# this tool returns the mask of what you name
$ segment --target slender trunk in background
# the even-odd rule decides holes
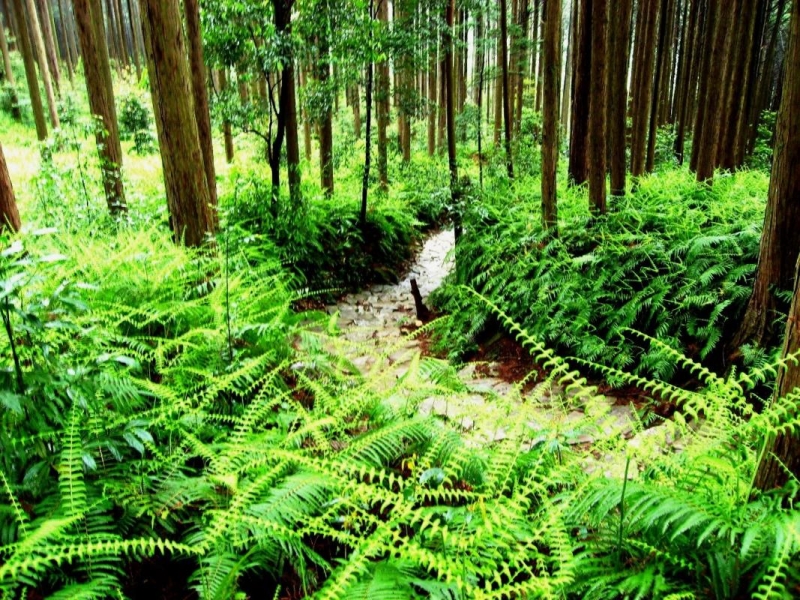
[[[48,0],[38,0],[39,17],[42,29],[42,34],[44,43],[48,66],[56,94],[60,95],[61,78],[52,26],[52,18],[50,12]]]
[[[366,233],[367,210],[369,179],[371,162],[371,138],[372,116],[372,102],[374,63],[371,55],[367,67],[366,92],[366,139],[364,173],[363,171],[360,216],[360,223],[362,231]],[[370,22],[369,35],[369,43],[368,48],[371,53],[373,50],[373,29],[372,25],[375,17],[374,4],[374,0],[370,0],[369,7],[369,18]],[[360,101],[356,94],[355,101]]]
[[[542,62],[547,65],[544,71],[543,92],[543,133],[541,150],[542,154],[542,178],[541,182],[542,204],[542,215],[544,227],[551,231],[553,235],[558,236],[557,195],[556,179],[559,145],[558,135],[559,129],[559,118],[558,114],[561,73],[561,15],[562,9],[561,0],[545,0],[543,12],[543,49]]]
[[[477,107],[480,103],[479,100],[482,95],[482,81],[478,74],[483,72],[485,56],[484,45],[484,16],[483,11],[479,10],[476,13],[476,24],[474,42],[475,48],[473,68],[473,101]]]
[[[137,48],[136,24],[135,15],[133,7],[133,0],[127,0],[127,4],[129,20],[131,41],[131,57],[133,60],[136,73],[136,80],[137,82],[141,81],[142,72],[141,68],[141,64],[138,47]]]
[[[312,143],[311,120],[305,103],[302,103],[301,111],[301,115],[303,123],[304,151],[304,156],[306,161],[309,162],[312,160]],[[305,89],[308,82],[308,78],[306,73],[301,67],[298,73],[301,87]]]
[[[435,54],[432,58],[429,57],[428,87],[427,126],[427,146],[428,156],[434,157],[436,150],[436,127],[437,105],[436,99],[437,83],[436,72],[437,74],[437,64]]]
[[[792,274],[788,276],[793,258],[796,263],[794,270],[794,293],[788,317],[782,356],[787,366],[779,368],[774,398],[778,399],[797,392],[800,387],[800,365],[794,357],[800,350],[800,262],[797,255],[800,248],[800,179],[797,175],[800,170],[800,113],[796,110],[800,102],[800,3],[792,1],[788,51],[786,57],[784,89],[776,130],[775,154],[772,171],[766,221],[762,237],[761,252],[766,256],[760,256],[754,294],[771,296],[775,289],[791,289]],[[754,483],[756,488],[766,491],[783,486],[800,475],[800,440],[796,430],[784,429],[775,436],[765,440],[764,451],[759,462]],[[774,320],[768,309],[770,303],[751,299],[743,326],[747,326],[747,316],[752,314],[758,322],[766,316],[767,324]],[[763,279],[771,279],[772,285],[764,285]],[[778,264],[769,264],[772,259],[778,260]],[[780,272],[780,278],[773,277]]]
[[[444,48],[444,41],[443,39],[439,69],[439,92],[438,115],[438,122],[437,126],[438,130],[437,147],[438,154],[445,154],[447,144],[446,135],[446,123],[447,119],[446,110],[446,104],[447,84],[445,75]]]
[[[217,206],[217,195],[212,134],[207,87],[207,73],[203,55],[202,34],[200,27],[200,17],[198,0],[183,0],[184,11],[189,52],[189,62],[195,113],[197,122],[200,145],[203,154],[206,177],[208,184],[210,200],[213,206]]]
[[[130,56],[128,50],[125,32],[123,11],[122,7],[121,0],[113,0],[114,6],[115,22],[114,24],[116,28],[119,41],[119,43],[123,58],[123,62],[126,68],[130,67]]]
[[[699,21],[698,16],[701,0],[687,0],[691,5],[688,19],[685,23],[681,53],[681,65],[680,69],[681,74],[675,101],[676,105],[676,135],[674,145],[674,152],[679,164],[683,164],[684,159],[685,137],[686,126],[689,115],[689,98],[693,96],[696,89],[695,73],[693,68],[698,40]]]
[[[455,0],[448,0],[446,11],[446,30],[444,40],[445,45],[444,54],[444,77],[446,93],[445,105],[447,122],[447,144],[451,194],[453,203],[458,205],[461,195],[459,187],[456,148],[454,100],[455,87],[453,73],[453,57],[454,34],[453,28],[455,5]],[[456,243],[461,235],[461,220],[457,210],[454,225]]]
[[[503,112],[502,108],[503,92],[502,74],[504,66],[502,60],[501,40],[502,36],[498,35],[496,55],[496,71],[495,80],[494,103],[494,133],[493,142],[495,147],[499,147],[502,133],[502,118]]]
[[[389,105],[390,83],[388,59],[384,56],[382,61],[377,65],[375,97],[378,129],[377,143],[378,147],[378,169],[379,183],[381,190],[386,190],[388,186],[388,148],[387,129],[389,121]],[[378,0],[377,16],[383,27],[388,29],[388,11],[387,0]]]
[[[320,171],[321,185],[323,192],[326,197],[332,196],[334,189],[332,110],[329,100],[325,100],[319,125],[320,129]],[[328,32],[323,32],[318,41],[320,50],[316,72],[319,83],[323,89],[327,88],[330,77],[330,54]]]
[[[569,152],[568,179],[570,185],[581,185],[587,181],[588,177],[587,151],[591,92],[590,84],[591,78],[591,20],[592,0],[572,0],[579,3],[578,19],[574,69],[573,73],[574,85],[572,104],[571,129],[571,135]]]
[[[517,73],[516,79],[517,83],[517,92],[515,95],[515,107],[514,130],[518,135],[521,129],[522,113],[524,99],[524,83],[525,79],[524,74],[527,70],[527,62],[529,54],[526,48],[527,44],[527,32],[529,25],[530,12],[527,0],[521,0],[522,4],[520,16],[522,34],[519,37],[519,55]]]
[[[2,146],[0,143],[0,232],[7,229],[13,232],[18,232],[21,227],[21,222],[17,206],[13,187],[7,167]]]
[[[16,84],[10,60],[10,56],[6,38],[2,15],[0,15],[0,50],[3,58],[5,79],[8,85],[6,87],[10,96],[11,104],[11,112],[13,120],[20,121],[22,118],[18,96],[16,90]]]
[[[770,84],[774,66],[778,40],[781,28],[783,14],[785,14],[786,0],[778,0],[769,40],[760,71],[756,88],[758,90],[756,101],[753,106],[751,117],[750,137],[748,141],[748,151],[752,151],[754,146],[762,112],[766,109],[769,103]]]
[[[98,121],[95,131],[97,149],[100,156],[104,190],[109,211],[113,215],[127,210],[121,173],[123,155],[120,143],[115,103],[111,83],[111,74],[105,38],[99,25],[100,20],[94,12],[95,6],[91,0],[73,0],[74,10],[84,62],[84,74],[91,113]]]
[[[51,124],[54,129],[58,129],[60,125],[52,80],[47,63],[45,46],[34,0],[26,0],[28,13],[28,27],[32,41],[39,59],[40,72],[43,82],[47,101]]]
[[[601,215],[607,213],[606,174],[606,154],[607,150],[606,137],[607,118],[606,91],[608,8],[607,0],[593,0],[591,14],[591,49],[590,104],[587,157],[588,161],[589,194],[590,212],[594,215]]]
[[[226,158],[226,162],[229,164],[234,160],[234,149],[231,125],[230,121],[226,119],[223,119],[223,134]],[[220,84],[220,88],[223,94],[228,88],[228,84],[227,69],[224,67],[218,71],[218,76]]]
[[[510,179],[514,178],[513,160],[511,139],[512,135],[511,126],[510,87],[508,67],[507,34],[507,0],[500,0],[500,42],[502,69],[502,102],[504,130],[505,153],[507,174]]]
[[[70,38],[69,26],[67,22],[68,18],[65,8],[64,0],[57,0],[58,4],[60,29],[63,42],[63,54],[67,67],[68,77],[70,82],[74,87],[74,71],[77,58],[73,53]]]
[[[206,244],[215,231],[215,220],[213,215],[194,109],[178,0],[140,0],[141,15],[147,53],[149,79],[163,167],[167,199],[175,240],[197,248]]]
[[[530,34],[528,41],[529,46],[528,55],[527,73],[522,72],[521,76],[524,81],[526,74],[533,83],[533,87],[531,91],[534,106],[540,83],[536,78],[537,61],[540,60],[539,35],[539,27],[542,16],[541,10],[542,8],[542,0],[534,0],[533,17],[533,21]]]
[[[565,68],[566,69],[561,97],[561,110],[560,119],[566,139],[571,139],[571,125],[572,121],[571,114],[572,100],[574,93],[574,85],[573,68],[575,57],[575,48],[577,36],[578,10],[578,0],[572,0],[567,42],[567,54]],[[538,96],[541,86],[537,90],[537,96]]]
[[[747,144],[750,137],[750,119],[757,94],[756,84],[758,73],[760,52],[764,29],[768,0],[748,0],[756,3],[752,10],[754,15],[754,22],[749,32],[748,47],[748,62],[745,89],[742,95],[744,99],[741,112],[739,116],[736,128],[736,151],[735,163],[739,165],[743,164],[747,150]]]
[[[647,150],[647,137],[653,101],[653,80],[655,65],[656,29],[660,0],[642,0],[640,7],[642,14],[640,25],[641,31],[637,31],[637,43],[642,45],[639,51],[640,62],[636,67],[639,71],[638,76],[637,87],[634,91],[633,122],[631,148],[631,173],[633,177],[640,177],[645,173]]]
[[[655,148],[659,115],[659,111],[664,93],[664,83],[666,76],[667,36],[670,29],[669,17],[670,5],[675,0],[661,0],[660,12],[655,57],[655,69],[649,123],[646,163],[645,170],[650,173],[654,170]]]
[[[291,44],[287,44],[282,59],[283,68],[281,74],[281,81],[279,105],[279,117],[285,132],[286,143],[287,177],[292,205],[297,206],[301,201],[301,177],[299,139],[297,115],[297,99],[295,80],[295,62]],[[276,31],[282,38],[291,39],[292,29],[291,20],[294,0],[273,0],[274,15]],[[273,152],[280,158],[280,148],[274,148]],[[333,183],[331,178],[331,193]]]
[[[693,142],[698,144],[697,181],[710,183],[713,179],[721,121],[722,99],[724,87],[725,58],[727,42],[730,32],[732,17],[730,6],[720,6],[713,37],[711,60],[713,67],[710,71],[706,96],[699,99],[704,106],[704,119],[707,119],[702,131],[702,135]]]
[[[358,84],[352,85],[351,94],[351,99],[354,123],[354,132],[357,139],[361,139],[362,133],[361,103],[360,98],[360,92]]]
[[[713,66],[712,55],[713,39],[718,13],[713,2],[709,0],[706,13],[703,20],[702,47],[699,54],[702,58],[698,75],[698,87],[696,97],[696,108],[694,116],[694,126],[692,138],[692,152],[690,162],[690,170],[696,171],[703,133],[707,123],[706,113],[707,113],[710,74]]]
[[[736,161],[737,153],[737,132],[739,117],[744,111],[748,65],[748,58],[750,54],[749,43],[755,15],[755,0],[738,0],[739,10],[736,17],[737,26],[735,34],[729,44],[730,48],[728,58],[731,62],[730,77],[726,93],[724,109],[722,113],[723,122],[721,127],[717,160],[717,166],[730,171],[739,166]]]
[[[609,64],[609,74],[610,88],[608,112],[608,121],[611,185],[610,192],[612,196],[624,196],[626,192],[626,115],[627,111],[628,43],[632,18],[632,0],[612,0],[611,5]]]
[[[30,99],[37,133],[38,141],[44,141],[47,137],[47,126],[36,73],[36,67],[29,35],[29,28],[21,0],[11,0],[18,26],[17,43],[23,58]]]

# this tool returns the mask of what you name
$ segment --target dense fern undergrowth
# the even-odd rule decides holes
[[[768,178],[757,170],[718,178],[713,189],[698,187],[684,171],[662,167],[603,220],[590,221],[583,192],[559,189],[562,238],[552,241],[540,232],[536,176],[506,183],[502,155],[490,153],[485,168],[486,191],[479,193],[472,147],[463,145],[461,164],[474,180],[458,207],[451,204],[442,162],[417,155],[409,167],[394,166],[392,191],[371,201],[366,234],[357,227],[358,155],[337,151],[337,192],[323,201],[313,183],[304,183],[304,205],[271,204],[263,173],[239,163],[220,175],[222,231],[212,252],[192,253],[171,240],[154,157],[143,152],[125,171],[131,211],[123,222],[107,218],[87,124],[65,95],[62,131],[43,148],[12,143],[12,157],[44,155],[42,166],[19,188],[26,231],[0,243],[0,300],[5,342],[0,348],[0,595],[4,598],[324,598],[414,599],[631,598],[789,598],[798,596],[800,540],[796,482],[765,496],[751,488],[765,437],[799,427],[796,393],[755,414],[746,395],[774,377],[776,365],[753,352],[750,370],[722,378],[696,361],[713,358],[720,331],[739,314],[752,274]],[[328,289],[339,291],[395,276],[417,238],[447,214],[462,213],[466,231],[456,255],[459,272],[437,296],[449,315],[433,325],[451,348],[466,352],[489,320],[517,337],[546,372],[523,401],[516,390],[469,414],[505,432],[480,445],[463,422],[420,414],[431,399],[456,403],[471,396],[448,363],[416,355],[404,377],[394,382],[380,366],[396,348],[357,346],[379,365],[364,377],[348,358],[354,351],[329,314],[293,311],[298,300]],[[675,407],[668,420],[639,412],[631,429],[598,425],[613,416],[608,402],[579,374],[590,368],[609,381],[642,387]],[[697,381],[689,392],[665,381],[677,368]],[[520,170],[536,173],[536,149],[520,148]],[[354,144],[341,123],[342,145]]]
[[[687,169],[666,169],[644,179],[626,199],[612,199],[610,214],[596,219],[590,216],[585,188],[563,188],[559,199],[560,237],[555,239],[544,232],[539,220],[540,199],[535,186],[523,186],[520,190],[488,189],[482,202],[471,205],[465,212],[465,234],[459,247],[458,270],[437,294],[435,303],[451,316],[440,329],[443,344],[456,357],[472,350],[490,324],[491,311],[462,286],[478,289],[534,335],[566,355],[668,379],[675,375],[676,363],[670,354],[642,345],[625,332],[628,328],[648,333],[686,355],[720,366],[720,340],[728,327],[736,326],[752,289],[769,176],[755,169],[717,178],[713,187],[699,186]],[[765,356],[754,351],[747,354],[753,363],[762,364]]]
[[[543,398],[540,393],[509,411],[509,434],[487,446],[474,446],[456,424],[418,415],[419,404],[429,397],[455,398],[462,390],[450,367],[433,359],[418,358],[400,382],[360,376],[344,357],[334,321],[327,315],[290,310],[296,297],[279,262],[234,235],[214,256],[196,255],[175,246],[160,226],[93,236],[42,230],[11,240],[2,255],[4,323],[9,340],[3,351],[0,589],[5,598],[163,597],[171,587],[198,598],[424,598],[788,597],[797,583],[794,567],[800,536],[792,489],[773,496],[754,496],[750,486],[763,434],[798,426],[794,396],[755,416],[744,399],[745,389],[769,377],[769,369],[723,381],[655,340],[644,340],[698,373],[706,388],[691,393],[607,368],[606,374],[649,388],[677,404],[678,412],[662,431],[685,448],[676,454],[637,424],[639,444],[633,446],[618,431],[598,432],[592,449],[567,443],[575,429],[591,430],[607,408],[576,372],[485,298],[481,300],[551,371],[543,386],[558,383],[571,393],[548,406],[553,424],[543,428],[526,425]],[[566,432],[558,416],[573,413],[579,398],[586,415]],[[617,471],[627,455],[626,478]]]

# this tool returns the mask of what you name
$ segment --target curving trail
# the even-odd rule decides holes
[[[376,388],[397,390],[392,397],[424,414],[434,414],[459,426],[470,443],[488,444],[521,434],[528,444],[555,443],[565,446],[582,446],[593,449],[583,466],[588,472],[600,468],[610,474],[624,472],[624,447],[636,448],[640,466],[646,463],[649,452],[681,451],[680,441],[669,424],[643,429],[637,425],[634,409],[613,397],[597,396],[590,398],[568,393],[555,382],[544,380],[527,390],[498,377],[499,363],[469,363],[458,371],[439,360],[423,356],[423,347],[412,333],[418,326],[410,284],[412,278],[417,281],[423,300],[440,285],[452,267],[453,231],[442,231],[429,237],[403,279],[397,285],[376,285],[356,294],[351,294],[325,309],[332,315],[338,312],[339,348],[350,362],[351,368],[370,378]],[[437,393],[436,382],[444,378],[459,391]],[[618,439],[616,450],[606,450],[608,439]]]

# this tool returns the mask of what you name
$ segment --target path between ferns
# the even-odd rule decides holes
[[[530,444],[557,440],[561,443],[592,448],[591,459],[583,466],[589,471],[602,467],[608,474],[620,472],[624,467],[619,443],[613,456],[593,447],[597,440],[623,436],[632,447],[647,447],[652,451],[681,451],[681,441],[673,439],[670,427],[659,426],[643,429],[637,426],[633,407],[626,398],[607,395],[588,403],[583,398],[569,395],[556,383],[542,382],[543,376],[529,378],[534,384],[521,385],[508,381],[509,366],[495,360],[469,362],[456,370],[427,355],[424,338],[414,333],[423,323],[417,320],[410,282],[415,278],[424,301],[441,283],[452,268],[453,230],[444,230],[429,236],[401,281],[394,285],[374,285],[363,291],[345,296],[336,304],[325,307],[329,314],[339,313],[338,325],[345,355],[355,369],[384,389],[393,388],[398,380],[418,378],[425,381],[415,405],[418,412],[434,415],[459,427],[471,443],[489,444],[520,433],[520,428],[525,430],[522,439],[528,439]],[[458,393],[432,393],[431,378],[449,378],[449,386],[461,389]]]

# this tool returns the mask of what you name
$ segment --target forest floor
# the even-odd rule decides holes
[[[511,428],[521,425],[531,430],[530,445],[545,439],[544,432],[558,427],[566,444],[592,448],[595,441],[623,434],[631,448],[639,447],[647,438],[664,452],[681,451],[681,442],[672,438],[669,430],[660,419],[647,428],[640,427],[637,410],[650,400],[639,390],[612,390],[600,381],[597,395],[590,399],[569,393],[542,370],[516,341],[499,333],[466,363],[448,371],[462,393],[424,398],[417,409],[423,414],[433,414],[458,426],[472,444],[490,444],[505,437]],[[325,309],[330,315],[338,314],[339,348],[357,371],[378,385],[390,387],[401,378],[441,378],[448,368],[431,353],[427,326],[417,318],[410,280],[415,279],[424,303],[430,293],[438,287],[453,267],[453,230],[444,230],[429,236],[401,281],[394,285],[374,285],[361,292],[348,295]],[[602,466],[609,474],[624,470],[624,456],[609,456],[598,449],[584,466],[589,471]]]

